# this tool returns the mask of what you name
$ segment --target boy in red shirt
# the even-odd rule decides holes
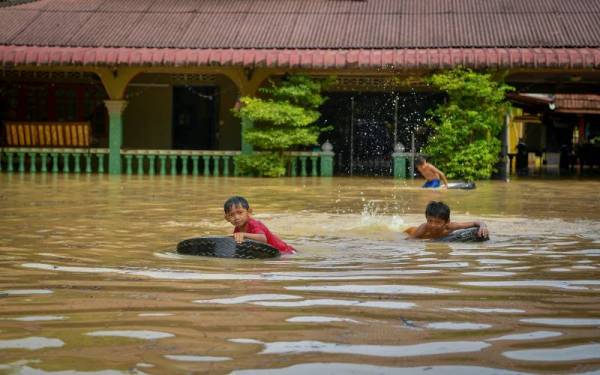
[[[232,196],[224,204],[225,219],[235,226],[233,236],[237,243],[241,243],[245,238],[260,242],[267,243],[271,246],[279,250],[283,254],[291,254],[295,253],[295,249],[283,241],[269,230],[263,223],[251,217],[252,211],[247,200],[240,196]]]

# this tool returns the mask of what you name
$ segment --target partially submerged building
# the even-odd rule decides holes
[[[391,174],[391,155],[397,142],[418,148],[426,141],[425,112],[444,97],[424,85],[423,78],[436,71],[459,66],[501,73],[518,91],[511,100],[524,110],[511,118],[507,140],[508,154],[512,154],[518,138],[523,137],[533,147],[535,137],[541,154],[559,153],[566,142],[573,150],[581,143],[597,154],[594,144],[599,131],[598,106],[575,109],[567,116],[555,116],[549,103],[533,105],[528,93],[596,102],[600,91],[600,3],[594,0],[551,1],[545,0],[350,0],[164,0],[43,0],[35,1],[0,1],[0,115],[3,150],[0,165],[3,170],[132,173],[234,174],[232,157],[247,148],[240,130],[247,125],[231,114],[241,96],[256,94],[260,85],[289,73],[336,77],[336,83],[329,87],[321,121],[335,128],[323,137],[333,145],[333,172],[326,160],[331,153],[314,148],[296,151],[297,162],[290,175]],[[533,125],[546,129],[535,133]],[[560,137],[550,141],[543,136]]]

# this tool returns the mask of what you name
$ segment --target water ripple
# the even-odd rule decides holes
[[[504,352],[503,355],[508,358],[526,361],[556,362],[573,361],[596,359],[600,359],[600,344],[587,344],[563,348],[547,349],[534,349],[511,351]]]
[[[457,353],[476,352],[481,350],[490,346],[490,344],[479,341],[458,341],[436,342],[408,345],[360,345],[335,343],[305,340],[306,341],[272,342],[266,342],[262,344],[266,347],[258,354],[295,354],[315,352],[333,354],[347,354],[362,355],[382,357],[410,357]]]
[[[459,293],[455,290],[431,287],[407,285],[321,285],[319,286],[288,286],[284,289],[302,291],[333,292],[362,293],[385,294],[442,294]]]

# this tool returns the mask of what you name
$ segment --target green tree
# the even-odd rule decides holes
[[[498,160],[501,148],[499,137],[503,128],[505,115],[510,106],[505,97],[507,91],[515,90],[511,86],[495,81],[490,74],[477,73],[469,69],[458,68],[433,75],[428,79],[428,83],[447,93],[447,100],[430,112],[432,116],[427,124],[433,128],[433,134],[423,151],[450,178],[460,178],[471,181],[477,179],[488,179],[494,171],[494,166]]]
[[[285,175],[287,162],[283,152],[298,146],[316,145],[320,133],[327,129],[319,127],[316,123],[320,116],[318,108],[327,99],[321,95],[322,85],[326,82],[301,75],[289,75],[277,83],[271,81],[271,86],[258,90],[263,95],[259,98],[246,96],[241,98],[242,107],[234,113],[239,117],[251,120],[254,126],[243,131],[244,138],[258,152],[250,155],[241,155],[236,158],[237,165],[241,174],[260,176],[276,177]]]

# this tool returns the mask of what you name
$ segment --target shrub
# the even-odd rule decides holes
[[[240,173],[258,176],[276,177],[285,175],[288,160],[284,156],[284,152],[295,147],[315,145],[321,132],[328,129],[319,127],[316,123],[320,116],[318,108],[327,99],[321,95],[321,87],[326,82],[301,75],[290,75],[281,80],[278,84],[272,81],[270,87],[258,89],[263,97],[241,97],[242,107],[236,112],[236,116],[251,120],[254,126],[243,130],[243,135],[246,141],[253,146],[255,150],[261,152],[249,155],[243,155],[236,158],[236,162]]]
[[[432,116],[428,123],[433,130],[433,134],[423,151],[450,178],[461,178],[466,180],[487,179],[491,177],[501,149],[501,143],[498,138],[504,126],[504,117],[510,106],[505,97],[507,91],[514,90],[510,86],[493,80],[490,74],[477,73],[469,69],[457,68],[431,76],[428,83],[447,93],[447,101],[430,112]]]

